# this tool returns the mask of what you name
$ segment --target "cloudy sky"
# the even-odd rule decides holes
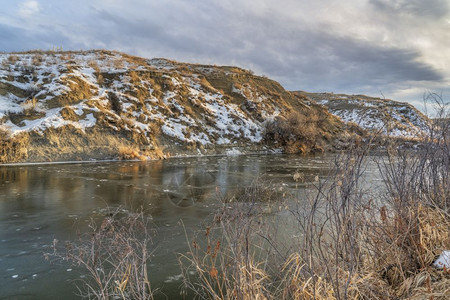
[[[51,49],[56,46],[61,46],[66,50],[93,49],[99,48],[117,50],[145,57],[164,57],[180,61],[224,65],[236,65],[253,70],[257,74],[263,74],[280,82],[286,89],[372,95],[410,102],[420,107],[424,92],[432,91],[443,95],[445,99],[450,99],[450,1],[446,0],[246,0],[81,0],[74,1],[55,0],[0,0],[0,51],[17,51],[33,49]]]

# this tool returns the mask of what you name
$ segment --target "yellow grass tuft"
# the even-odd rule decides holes
[[[130,146],[120,146],[118,150],[118,158],[121,160],[139,160],[144,161],[148,159],[148,157],[142,154],[137,148]]]

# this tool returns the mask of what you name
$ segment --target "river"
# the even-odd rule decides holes
[[[156,250],[150,264],[151,272],[150,277],[153,287],[159,287],[170,300],[178,297],[180,283],[180,269],[175,255],[187,252],[187,239],[180,221],[182,221],[187,231],[192,232],[200,228],[203,222],[219,207],[218,194],[227,194],[241,187],[249,185],[256,179],[269,181],[294,191],[305,189],[305,184],[300,184],[293,179],[294,172],[299,171],[304,174],[306,182],[326,177],[331,169],[332,155],[304,156],[274,155],[251,156],[183,158],[144,162],[102,162],[0,166],[0,299],[78,299],[74,282],[85,275],[75,267],[61,263],[51,263],[44,259],[44,253],[50,251],[54,239],[61,241],[76,239],[77,233],[87,232],[89,220],[102,217],[109,208],[121,207],[126,210],[138,210],[142,208],[150,215],[158,233],[153,240]]]

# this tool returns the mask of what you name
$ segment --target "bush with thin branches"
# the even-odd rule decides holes
[[[62,249],[55,239],[54,244],[54,252],[46,254],[47,259],[67,261],[85,270],[89,277],[77,286],[81,295],[86,298],[93,299],[152,299],[155,291],[152,287],[148,278],[148,264],[152,251],[152,239],[153,233],[150,222],[143,212],[137,213],[124,212],[118,209],[108,214],[99,226],[95,221],[91,221],[90,226],[91,232],[81,235],[76,241],[67,242]]]

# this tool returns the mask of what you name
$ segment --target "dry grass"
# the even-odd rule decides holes
[[[8,62],[11,64],[15,64],[19,59],[19,57],[15,55],[9,55],[8,58]]]
[[[129,71],[130,82],[135,85],[139,85],[141,83],[141,79],[137,72],[133,71],[131,71],[130,73]]]
[[[58,247],[58,241],[54,240],[54,252],[45,254],[48,259],[68,261],[74,265],[82,268],[88,273],[88,278],[78,285],[80,296],[90,299],[153,299],[154,292],[149,281],[147,265],[151,258],[152,237],[153,233],[148,219],[142,212],[137,213],[124,212],[118,208],[107,214],[99,225],[92,219],[90,224],[91,232],[80,236],[76,242],[67,242],[64,248]]]
[[[450,299],[450,273],[448,269],[438,269],[432,264],[444,250],[450,249],[450,214],[449,210],[450,158],[448,128],[441,126],[431,129],[431,136],[441,137],[423,142],[419,150],[399,150],[398,145],[392,145],[386,157],[377,161],[385,185],[382,199],[375,201],[364,186],[364,174],[371,142],[337,156],[334,169],[327,179],[313,183],[315,192],[305,199],[300,199],[296,207],[282,210],[289,211],[294,221],[287,227],[279,227],[283,217],[275,220],[261,214],[259,196],[252,190],[245,191],[236,202],[227,202],[223,209],[215,216],[215,220],[206,230],[206,239],[196,236],[188,254],[182,257],[185,271],[195,270],[195,276],[185,272],[186,287],[194,291],[202,299],[403,299]],[[297,229],[298,240],[291,239],[287,247],[275,234],[293,228]],[[275,228],[266,230],[275,223]]]
[[[196,292],[200,298],[207,299],[407,299],[447,299],[450,295],[450,272],[437,269],[431,265],[444,249],[450,249],[450,219],[442,210],[421,205],[403,210],[401,219],[399,213],[386,211],[375,206],[369,207],[368,202],[358,197],[351,200],[355,195],[353,191],[345,196],[345,191],[356,177],[345,182],[345,178],[338,176],[334,186],[320,192],[328,194],[317,203],[310,210],[292,211],[298,217],[299,227],[304,229],[300,249],[295,247],[284,253],[283,248],[266,229],[267,224],[257,207],[259,202],[252,200],[253,191],[244,193],[232,208],[229,203],[215,218],[215,223],[206,229],[206,243],[200,242],[201,236],[195,239],[187,256],[183,256],[186,273],[187,287]],[[277,253],[281,265],[270,266],[268,259],[275,259],[268,253]],[[342,202],[347,196],[348,205],[353,207],[341,208]],[[337,192],[345,198],[336,201]],[[250,202],[245,204],[241,201],[246,197]],[[195,269],[196,276],[187,275]],[[351,203],[357,199],[362,205]]]
[[[43,56],[39,54],[34,54],[36,55],[33,55],[31,64],[36,67],[41,65],[44,60],[44,57]]]
[[[45,105],[49,108],[63,107],[67,105],[71,105],[76,104],[85,99],[91,99],[94,93],[93,90],[92,92],[93,87],[85,81],[76,76],[69,75],[63,79],[63,80],[71,90],[47,101]]]
[[[150,122],[148,126],[150,130],[151,133],[155,136],[157,136],[161,134],[161,125],[157,122],[154,121]]]
[[[216,91],[216,90],[211,84],[206,77],[201,77],[200,82],[200,84],[204,90],[208,91],[206,92],[215,93]]]
[[[259,256],[262,252],[255,245],[260,245],[259,235],[264,233],[265,229],[258,224],[264,216],[263,207],[254,201],[261,195],[264,190],[270,191],[261,184],[256,184],[243,190],[235,195],[229,195],[224,198],[224,203],[236,203],[232,206],[227,205],[217,213],[213,224],[207,227],[204,234],[197,236],[191,244],[189,253],[180,257],[181,263],[186,267],[184,270],[186,286],[202,298],[207,299],[270,299],[270,294],[269,288],[271,279],[267,271],[267,262]],[[195,275],[189,275],[193,271]]]
[[[266,142],[275,143],[282,147],[286,153],[296,153],[319,152],[323,152],[322,139],[322,130],[320,126],[321,119],[316,111],[311,109],[304,112],[295,112],[288,114],[286,118],[278,117],[275,120],[267,122],[265,127],[264,138]]]
[[[18,162],[25,161],[28,157],[28,152],[29,136],[24,133],[13,136],[11,136],[9,130],[0,126],[0,163],[13,162]]]
[[[121,160],[139,160],[144,161],[148,159],[148,157],[142,154],[140,150],[133,146],[122,146],[118,148],[118,158]]]

